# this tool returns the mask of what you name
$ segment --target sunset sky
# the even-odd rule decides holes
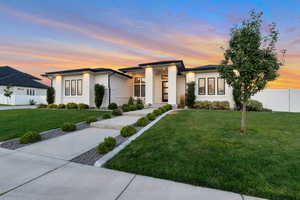
[[[272,22],[276,22],[280,33],[280,40],[278,44],[278,49],[287,49],[285,64],[280,71],[280,77],[268,86],[272,88],[300,88],[300,0],[260,0],[242,1],[234,0],[220,1],[212,0],[208,1],[194,0],[151,0],[146,1],[140,0],[64,0],[0,0],[0,66],[8,65],[37,76],[45,72],[84,67],[107,67],[116,68],[134,66],[142,62],[176,59],[182,59],[187,67],[194,67],[209,64],[219,64],[223,55],[220,47],[225,46],[228,41],[230,28],[247,16],[251,9],[264,12],[264,18],[265,26]]]

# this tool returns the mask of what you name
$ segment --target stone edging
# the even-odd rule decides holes
[[[94,166],[97,167],[101,167],[109,160],[117,154],[129,144],[134,140],[144,133],[145,131],[149,129],[154,125],[161,119],[168,114],[176,110],[170,110],[164,113],[144,127],[139,131],[137,133],[130,137],[124,142],[115,148],[114,149],[103,156],[98,160],[95,162]]]

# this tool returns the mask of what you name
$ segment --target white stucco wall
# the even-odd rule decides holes
[[[185,86],[186,81],[186,77],[183,75],[181,76],[177,76],[177,104],[181,103],[180,102],[180,100],[181,96],[185,97],[186,85]]]
[[[94,107],[95,107],[94,98],[95,98],[94,93],[94,85],[97,84],[103,85],[105,87],[105,91],[102,104],[102,107],[107,107],[108,105],[108,74],[106,73],[98,73],[94,75],[94,82],[92,84],[93,86],[91,88],[92,92],[91,99],[91,106]]]
[[[110,76],[111,82],[111,103],[113,102],[118,104],[119,105],[125,104],[128,103],[128,100],[132,93],[130,84],[133,82],[128,78],[116,74],[112,74],[114,75]]]

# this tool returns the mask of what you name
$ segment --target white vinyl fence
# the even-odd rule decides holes
[[[267,108],[274,110],[272,111],[292,112],[300,112],[300,89],[265,89],[252,97],[252,99],[260,101],[266,109]]]

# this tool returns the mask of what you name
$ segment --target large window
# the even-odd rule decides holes
[[[201,95],[205,95],[206,93],[206,82],[205,84],[206,79],[204,78],[199,78],[198,81],[198,94]]]
[[[215,78],[208,78],[208,95],[215,95]]]
[[[70,96],[70,80],[66,80],[65,83],[65,96]]]
[[[71,96],[76,96],[76,80],[71,80]]]
[[[218,77],[217,80],[217,94],[220,95],[225,95],[225,80],[221,78]]]
[[[144,77],[135,77],[134,80],[134,96],[137,97],[145,97],[145,82]]]
[[[80,96],[82,95],[82,80],[80,79],[78,80],[77,81],[77,95]]]

